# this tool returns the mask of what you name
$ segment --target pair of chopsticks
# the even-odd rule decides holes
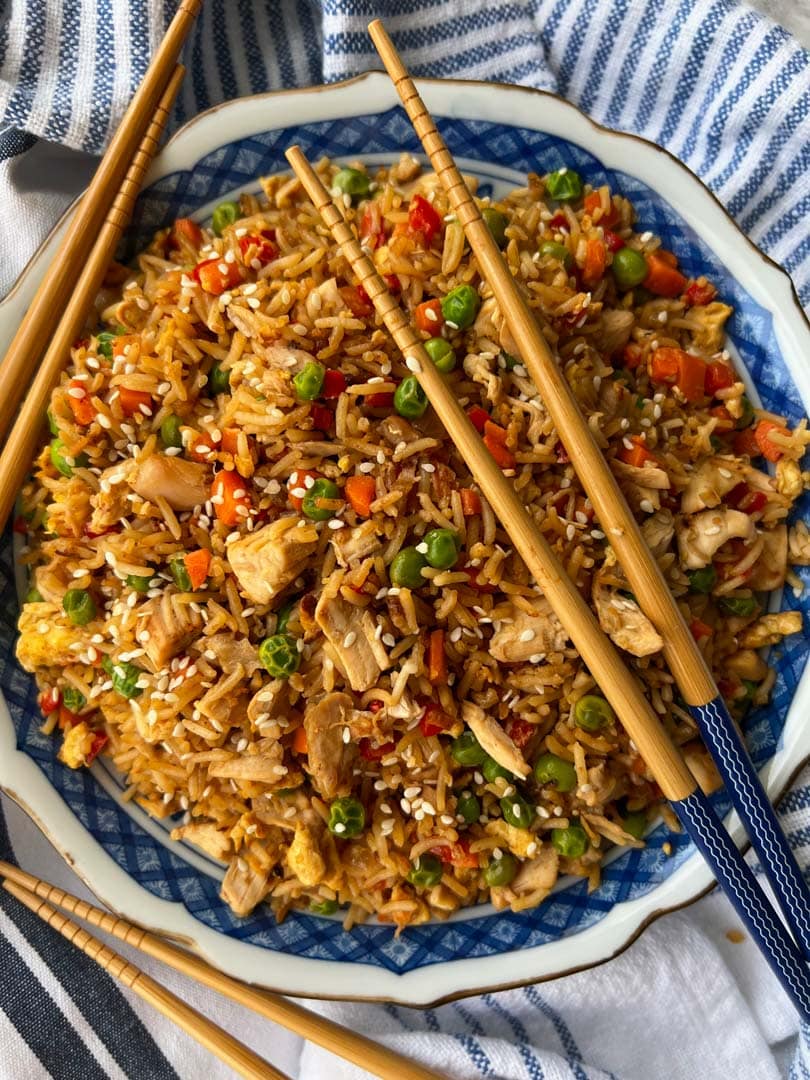
[[[470,244],[482,274],[491,287],[526,366],[540,392],[581,481],[638,599],[665,642],[665,658],[726,782],[727,789],[761,859],[795,939],[786,930],[758,882],[720,821],[629,671],[492,457],[422,346],[404,311],[388,290],[316,173],[296,146],[287,151],[287,159],[386,326],[497,516],[666,796],[802,1016],[810,1020],[810,894],[736,727],[702,656],[569,387],[450,154],[392,42],[378,19],[369,25],[370,35]]]
[[[370,1040],[273,993],[254,988],[219,971],[191,953],[74,896],[6,862],[0,861],[0,880],[8,892],[108,971],[111,975],[167,1017],[241,1075],[252,1080],[287,1080],[285,1075],[63,914],[64,910],[241,1005],[373,1073],[387,1080],[439,1080],[438,1074]]]

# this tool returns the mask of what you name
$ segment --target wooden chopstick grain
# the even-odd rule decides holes
[[[3,888],[74,945],[98,963],[102,968],[173,1022],[222,1061],[248,1080],[290,1080],[285,1074],[269,1064],[251,1050],[113,950],[23,886],[7,877],[2,882]]]
[[[0,455],[0,529],[5,523],[25,478],[40,439],[49,397],[69,356],[70,347],[80,333],[119,241],[130,219],[134,203],[147,170],[157,150],[184,74],[183,65],[177,65],[171,75],[153,117],[100,228],[96,243],[85,260],[57,326]],[[13,383],[5,383],[5,397],[0,397],[0,404],[16,396]],[[5,361],[0,368],[0,378],[6,373]]]
[[[36,897],[64,910],[228,998],[333,1053],[387,1080],[440,1080],[439,1074],[414,1062],[360,1034],[351,1031],[276,994],[253,987],[217,970],[200,958],[127,921],[88,903],[8,863],[0,861],[0,876],[14,883]]]
[[[68,225],[64,236],[10,345],[0,366],[0,374],[5,390],[0,399],[0,440],[4,436],[50,336],[57,313],[63,308],[94,242],[97,233],[163,95],[182,48],[203,0],[182,0],[89,185]]]

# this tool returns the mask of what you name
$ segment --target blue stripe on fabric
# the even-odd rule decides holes
[[[659,65],[665,65],[667,60],[675,50],[687,19],[694,9],[694,0],[682,0],[675,11],[668,11],[669,26],[657,49],[651,70],[651,77],[648,78],[633,120],[633,125],[636,130],[643,130],[649,122],[660,97],[662,80],[656,77],[656,72]],[[686,96],[679,90],[675,90],[674,97],[683,100]]]
[[[309,4],[306,0],[299,0],[299,18],[306,48],[310,83],[315,84],[322,80],[322,47],[321,38],[316,26],[314,16]]]
[[[783,263],[784,269],[793,274],[810,255],[810,233],[807,233],[802,240]],[[810,281],[803,290],[796,288],[803,303],[807,303],[810,292]],[[802,292],[806,293],[803,297]]]
[[[616,39],[630,9],[627,0],[619,0],[614,5],[607,18],[599,46],[589,64],[590,72],[582,92],[579,98],[579,105],[586,111],[590,110],[603,84],[606,68],[611,56],[616,50]]]
[[[282,80],[283,86],[292,86],[296,85],[295,73],[278,4],[273,0],[266,0],[265,9],[274,46],[277,61]]]
[[[251,93],[258,93],[266,89],[268,85],[268,75],[261,49],[258,44],[257,31],[253,4],[239,4],[238,9],[240,21],[242,42],[245,52],[246,69]]]
[[[587,1076],[581,1066],[583,1059],[582,1055],[572,1033],[558,1012],[540,995],[535,986],[528,986],[523,988],[523,994],[531,1004],[543,1014],[552,1024],[564,1049],[568,1062],[577,1080],[587,1080]],[[612,1074],[607,1073],[613,1079]]]
[[[701,24],[700,33],[692,37],[688,54],[682,68],[680,84],[684,93],[674,95],[658,132],[654,137],[656,141],[666,146],[675,131],[684,113],[685,99],[688,100],[709,55],[719,28],[729,13],[728,2],[722,0],[708,9]]]
[[[566,97],[577,62],[581,54],[588,27],[592,17],[600,4],[600,0],[585,0],[576,18],[560,64],[557,75],[558,92]]]
[[[25,7],[25,40],[31,46],[24,51],[16,83],[7,108],[4,122],[12,126],[24,128],[30,115],[39,75],[42,66],[46,20],[46,0],[27,0]]]
[[[653,28],[659,17],[665,0],[651,0],[646,7],[632,39],[626,47],[626,53],[615,88],[607,108],[604,122],[613,126],[617,124],[623,112],[628,96],[628,91],[635,74],[639,56],[646,45]]]
[[[798,224],[806,224],[805,217],[810,211],[810,192],[791,206],[780,219],[771,226],[760,239],[760,243],[764,246],[773,246],[788,232]]]
[[[99,4],[99,16],[96,28],[95,57],[93,68],[93,101],[109,102],[115,86],[115,66],[109,59],[114,56],[114,32],[111,5],[107,3]],[[92,152],[99,152],[104,144],[108,127],[109,113],[107,109],[92,109],[90,115],[87,137],[88,149]]]
[[[52,102],[52,113],[47,130],[48,138],[59,142],[67,132],[72,115],[72,101],[76,94],[76,79],[79,58],[76,46],[79,39],[80,27],[80,9],[71,3],[61,6],[62,19],[61,36],[59,52],[60,77],[55,87]]]
[[[190,74],[195,97],[199,108],[208,108],[209,100],[205,79],[205,73],[203,51],[203,44],[206,24],[211,10],[204,5],[198,16],[200,24],[194,37],[191,55]]]
[[[743,185],[728,202],[729,212],[736,216],[751,202],[767,181],[771,186],[768,194],[758,202],[740,222],[742,229],[749,230],[774,205],[784,196],[796,180],[800,179],[810,168],[810,141],[806,142],[797,156],[787,163],[786,167],[773,178],[776,160],[789,141],[793,138],[804,118],[810,116],[810,90],[798,99],[791,110],[785,116],[755,168]]]
[[[240,96],[231,56],[231,48],[227,31],[228,20],[226,14],[225,0],[208,0],[211,8],[211,41],[217,62],[219,77],[225,99],[230,99]]]
[[[481,1000],[503,1018],[513,1032],[517,1040],[517,1050],[523,1060],[530,1080],[543,1080],[545,1075],[540,1062],[531,1047],[531,1040],[525,1028],[519,1019],[508,1012],[495,998],[492,994],[485,994]]]
[[[467,34],[476,33],[492,28],[503,28],[504,22],[518,20],[525,13],[522,7],[510,3],[497,8],[479,11],[473,14],[457,16],[447,20],[430,21],[423,25],[394,30],[391,35],[399,51],[423,49],[442,44],[452,39],[457,40]],[[323,48],[325,55],[374,53],[374,47],[366,31],[342,30],[324,35]]]

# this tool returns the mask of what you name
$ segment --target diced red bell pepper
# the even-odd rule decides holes
[[[385,704],[380,700],[376,699],[368,702],[368,710],[375,714],[382,710]]]
[[[393,741],[380,745],[373,745],[370,739],[364,738],[359,741],[359,748],[361,756],[364,760],[377,762],[395,750],[396,745]]]
[[[383,279],[389,291],[392,295],[397,296],[401,293],[402,289],[401,283],[398,274],[383,274]]]
[[[453,725],[453,719],[436,704],[430,701],[425,707],[425,710],[420,720],[419,725],[421,731],[424,736],[428,737],[440,734]]]
[[[39,695],[39,706],[41,711],[45,716],[49,715],[59,709],[61,704],[61,693],[56,687],[42,693]]]
[[[614,253],[622,249],[625,245],[624,239],[616,233],[606,228],[604,235],[604,239],[608,250],[612,253]]]
[[[275,230],[262,230],[261,234],[248,234],[239,238],[239,247],[246,265],[253,267],[254,262],[258,261],[263,266],[275,260],[278,256],[278,249],[275,243]]]
[[[191,273],[191,277],[199,282],[203,290],[212,295],[219,295],[239,284],[242,279],[242,271],[236,262],[227,262],[223,256],[206,260],[198,264]]]
[[[440,300],[432,299],[421,303],[414,309],[414,320],[418,329],[435,337],[440,335],[445,322]]]
[[[720,390],[731,387],[737,379],[731,366],[721,361],[713,361],[706,365],[704,388],[707,396],[713,396]]]
[[[764,492],[752,489],[744,482],[735,486],[725,497],[725,501],[729,507],[750,514],[756,513],[766,506],[769,499]]]
[[[490,583],[480,581],[479,577],[480,569],[467,564],[459,569],[467,574],[469,587],[480,594],[493,594],[496,590],[496,586]]]
[[[709,414],[716,418],[717,422],[714,430],[719,434],[727,433],[735,429],[735,421],[725,406],[714,406],[709,410]]]
[[[62,703],[59,707],[59,712],[58,727],[63,731],[68,730],[76,724],[80,722],[80,715],[69,709]]]
[[[583,204],[586,212],[593,216],[596,210],[602,207],[601,194],[597,191],[593,191],[585,195]],[[618,219],[618,213],[612,201],[609,201],[609,206],[607,210],[603,212],[598,222],[599,225],[606,227],[613,225]]]
[[[373,393],[365,396],[364,400],[364,404],[373,408],[389,408],[393,406],[394,396],[394,392],[384,392],[380,393]]]
[[[194,248],[199,248],[203,236],[201,228],[196,222],[189,218],[180,218],[175,221],[170,233],[170,245],[175,248],[179,246],[180,239],[182,238],[188,241]]]
[[[746,455],[752,457],[758,457],[761,453],[756,437],[755,430],[753,427],[748,427],[735,435],[732,441],[732,447],[735,453],[739,455]]]
[[[334,421],[334,413],[326,406],[315,403],[311,406],[310,413],[315,429],[325,433],[329,432]]]
[[[411,199],[408,214],[408,228],[414,234],[421,234],[424,239],[425,246],[430,247],[436,234],[442,230],[443,224],[441,217],[427,199],[417,192]]]
[[[461,489],[460,494],[463,516],[468,517],[473,516],[482,512],[482,504],[479,494],[474,489]]]
[[[490,416],[488,412],[479,406],[473,406],[467,410],[468,417],[478,432],[483,435],[484,434],[485,426],[490,420]]]
[[[712,636],[713,632],[713,628],[701,620],[696,618],[690,623],[690,631],[697,642],[704,638]]]
[[[450,844],[438,844],[430,849],[431,853],[436,855],[443,863],[448,864],[461,868],[477,868],[479,864],[479,855],[470,851],[470,842],[465,836]]]
[[[354,316],[358,318],[368,318],[374,311],[373,303],[368,296],[365,289],[361,284],[356,286],[347,286],[341,287],[339,291],[343,299]]]
[[[563,227],[568,228],[569,224],[568,219],[564,212],[558,211],[549,221],[548,223],[551,228],[556,228],[558,229]]]
[[[344,375],[339,369],[327,369],[325,373],[322,387],[321,396],[327,400],[336,399],[345,391],[347,383]]]
[[[511,469],[515,467],[516,459],[506,445],[507,432],[504,428],[488,419],[485,423],[483,440],[498,465],[503,469]]]
[[[717,289],[710,283],[706,282],[702,284],[692,280],[685,290],[682,296],[683,302],[688,306],[702,306],[710,303],[717,297]]]
[[[95,733],[89,750],[85,759],[85,764],[89,767],[108,741],[108,734],[101,732]]]
[[[367,201],[360,222],[359,232],[361,243],[370,250],[374,250],[385,242],[385,232],[383,216],[379,204],[373,201]]]
[[[518,716],[512,716],[505,725],[505,729],[506,733],[518,749],[523,749],[537,732],[537,727],[522,718]]]
[[[641,346],[634,342],[629,342],[622,349],[620,355],[623,366],[630,370],[634,370],[642,363],[643,353]]]

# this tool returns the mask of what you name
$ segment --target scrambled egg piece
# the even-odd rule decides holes
[[[43,602],[26,604],[20,616],[19,623],[20,636],[16,649],[17,658],[24,669],[33,672],[39,667],[61,667],[76,663],[78,650],[71,647],[80,642],[83,647],[90,641],[84,629],[71,624],[57,604]]]
[[[700,328],[694,332],[694,344],[697,348],[712,354],[722,349],[725,337],[724,325],[734,310],[729,306],[719,302],[714,302],[707,305],[694,307],[690,313],[691,318],[700,323]]]
[[[305,886],[314,886],[321,883],[325,874],[326,866],[318,847],[317,840],[310,828],[305,825],[298,825],[296,829],[294,839],[287,853],[287,864]]]
[[[520,829],[510,825],[501,818],[490,822],[485,826],[485,830],[488,834],[496,836],[517,857],[523,859],[528,858],[530,845],[539,846],[537,837],[526,829]]]
[[[78,769],[85,765],[94,740],[94,734],[87,723],[82,721],[69,729],[66,733],[58,757],[72,769]]]
[[[786,611],[764,615],[742,633],[739,640],[743,647],[754,649],[777,643],[784,637],[802,631],[803,619],[801,611]]]

